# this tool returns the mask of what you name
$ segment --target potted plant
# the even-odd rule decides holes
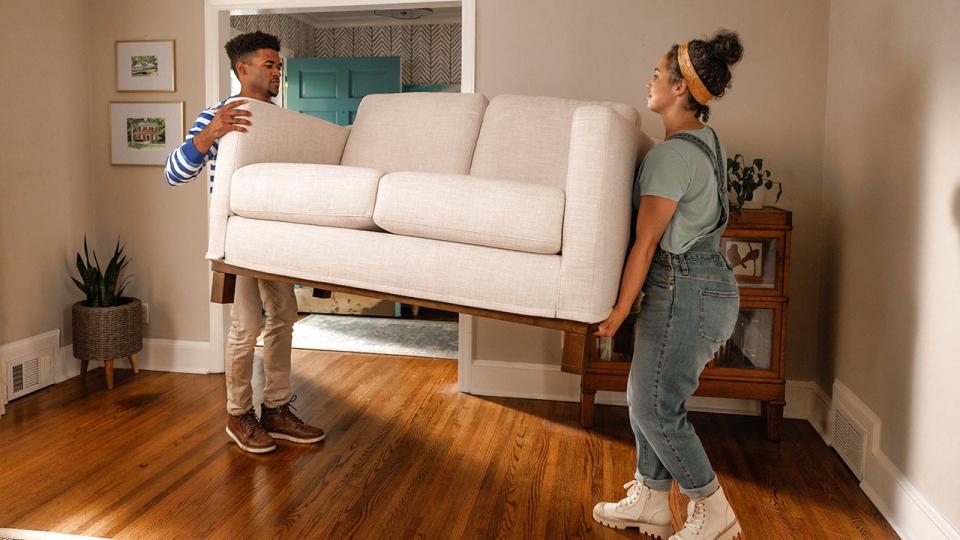
[[[88,250],[85,237],[83,255],[77,252],[76,263],[80,279],[70,277],[86,296],[85,300],[75,303],[72,309],[73,356],[81,360],[81,374],[86,372],[89,361],[103,361],[106,374],[107,387],[113,389],[113,360],[120,358],[128,358],[134,373],[138,373],[135,356],[142,348],[142,307],[139,299],[122,296],[131,276],[120,280],[120,276],[129,262],[118,239],[113,256],[107,264],[106,269],[102,271],[95,250],[92,265]]]
[[[727,158],[727,169],[728,191],[731,195],[731,210],[741,213],[744,208],[757,207],[763,207],[758,197],[755,201],[756,191],[762,187],[767,190],[771,190],[775,184],[779,188],[774,202],[778,202],[782,194],[782,184],[772,179],[770,171],[763,168],[763,158],[755,158],[751,165],[747,165],[744,156],[737,153],[734,158]]]

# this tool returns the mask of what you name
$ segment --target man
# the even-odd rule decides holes
[[[238,276],[235,289],[235,299],[231,309],[232,320],[226,349],[225,368],[228,413],[226,431],[239,447],[248,452],[265,453],[276,449],[275,438],[301,443],[315,443],[324,440],[323,429],[304,424],[293,412],[291,404],[297,397],[290,395],[290,361],[293,323],[297,321],[297,304],[292,285]],[[166,180],[173,186],[193,180],[208,161],[210,166],[210,188],[212,193],[219,138],[232,131],[246,133],[246,126],[251,126],[251,112],[236,108],[251,99],[267,102],[278,94],[282,64],[279,54],[279,39],[269,34],[255,32],[236,36],[225,45],[233,70],[241,84],[241,92],[201,112],[182,145],[168,156],[165,171]],[[264,327],[264,400],[259,421],[253,408],[251,379],[255,345]],[[267,321],[265,326],[261,314],[265,308]]]

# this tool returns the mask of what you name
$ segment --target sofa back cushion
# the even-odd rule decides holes
[[[537,97],[510,95],[498,95],[491,100],[485,112],[470,171],[472,175],[530,182],[552,186],[561,189],[565,188],[573,112],[582,105],[597,103],[550,97]],[[638,113],[633,107],[612,103],[603,103],[634,124],[638,122]]]
[[[380,180],[373,220],[383,230],[396,234],[541,254],[555,254],[560,253],[564,210],[564,192],[558,188],[530,183],[470,176],[401,172],[386,175]]]
[[[376,94],[363,97],[341,160],[342,165],[372,168],[387,172],[414,171],[453,174],[465,174],[469,171],[486,101],[482,94],[441,93],[410,93],[406,94]]]

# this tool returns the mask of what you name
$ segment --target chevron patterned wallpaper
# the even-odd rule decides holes
[[[400,56],[402,69],[401,84],[459,84],[461,80],[461,24],[368,26],[316,29],[284,15],[252,15],[248,16],[231,16],[231,26],[243,32],[259,30],[279,35],[283,46],[292,48],[297,57],[321,57]],[[312,46],[307,46],[307,40],[312,41]]]
[[[252,15],[248,16],[230,16],[230,22],[232,27],[242,32],[252,32],[258,30],[272,34],[280,38],[282,47],[290,48],[293,52],[294,57],[309,57],[314,56],[314,28],[291,17],[280,15]]]

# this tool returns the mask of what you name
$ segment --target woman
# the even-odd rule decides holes
[[[636,238],[627,259],[617,303],[608,318],[599,325],[598,336],[614,336],[640,292],[643,296],[637,321],[634,352],[627,393],[630,420],[637,444],[636,479],[625,485],[627,496],[617,503],[598,503],[592,514],[598,522],[615,528],[635,527],[652,536],[685,539],[731,539],[740,535],[740,525],[724,494],[697,435],[687,419],[685,401],[697,388],[701,371],[733,331],[739,308],[739,291],[732,271],[719,251],[719,240],[728,222],[725,171],[726,156],[713,129],[704,125],[711,113],[706,103],[723,95],[731,80],[730,67],[741,59],[743,48],[736,33],[721,30],[713,38],[674,46],[660,60],[648,85],[647,107],[662,117],[666,140],[649,151],[639,171],[633,201],[638,206]],[[674,479],[691,499],[686,524],[674,537],[667,495]]]

